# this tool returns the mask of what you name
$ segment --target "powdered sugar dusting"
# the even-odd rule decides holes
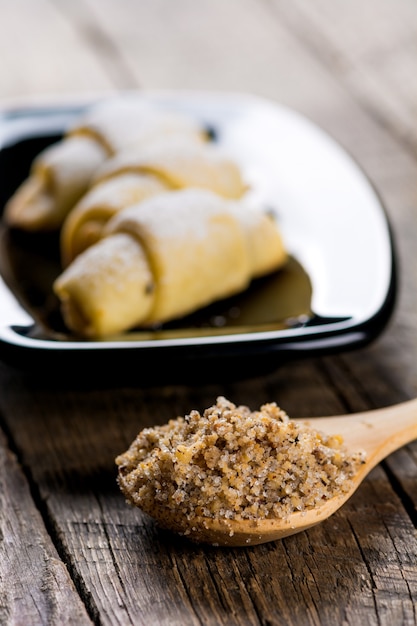
[[[101,274],[106,277],[106,284],[113,283],[117,291],[118,285],[122,285],[121,276],[125,275],[130,272],[133,267],[137,273],[139,263],[151,279],[151,275],[143,252],[134,238],[124,233],[120,233],[99,242],[78,256],[70,266],[65,271],[58,280],[57,284],[63,284],[74,277],[79,281],[86,280],[91,282],[92,276],[96,276]]]
[[[207,226],[211,218],[216,215],[224,215],[228,210],[229,203],[212,192],[200,189],[188,189],[164,193],[127,208],[113,218],[108,225],[107,232],[112,233],[122,231],[135,232],[138,225],[144,225],[153,231],[155,236],[162,238],[170,238],[202,240],[207,236]]]

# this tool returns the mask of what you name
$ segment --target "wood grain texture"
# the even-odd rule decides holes
[[[311,52],[349,91],[374,118],[402,139],[415,153],[416,137],[415,119],[417,103],[417,82],[415,78],[415,61],[417,54],[417,8],[414,2],[407,0],[396,2],[372,0],[365,5],[358,0],[354,0],[348,4],[319,0],[313,3],[303,0],[297,0],[289,5],[281,0],[273,0],[273,5],[279,17],[296,35]]]
[[[0,431],[0,624],[26,624],[69,623],[82,625],[91,623],[67,570],[65,565],[60,558],[44,524],[43,520],[31,496],[28,483],[14,455],[7,447],[7,440]]]
[[[17,0],[11,3],[6,0],[0,0],[0,56],[3,68],[0,75],[0,97],[5,100],[29,97],[54,96],[58,94],[71,94],[75,92],[89,92],[93,90],[107,90],[113,87],[105,66],[95,55],[89,46],[84,44],[82,33],[73,28],[72,24],[47,0],[37,0],[36,4],[28,0]]]
[[[280,625],[307,626],[417,625],[417,448],[415,443],[393,454],[369,476],[351,501],[324,524],[282,541],[245,549],[219,549],[194,545],[157,529],[151,519],[126,504],[116,484],[115,456],[126,449],[139,429],[212,404],[218,394],[255,408],[274,399],[293,416],[316,416],[359,411],[392,404],[417,394],[416,186],[416,84],[413,74],[417,62],[415,3],[410,0],[372,0],[368,2],[252,0],[153,1],[113,0],[15,0],[0,0],[0,99],[127,89],[189,89],[250,92],[290,106],[306,115],[346,147],[370,177],[386,206],[396,240],[400,274],[398,304],[388,328],[372,345],[352,353],[291,363],[266,376],[230,383],[194,386],[104,388],[66,384],[64,371],[61,386],[40,376],[27,376],[0,363],[0,424],[7,436],[0,439],[0,624],[128,624],[188,626]]]
[[[55,390],[3,372],[7,391],[2,394],[0,409],[3,413],[14,406],[13,418],[9,423],[15,441],[38,489],[48,527],[55,529],[53,537],[74,579],[81,580],[90,615],[100,615],[101,623],[178,624],[228,624],[231,615],[235,624],[281,623],[338,623],[349,615],[361,615],[377,625],[380,613],[396,620],[399,610],[410,617],[414,599],[412,590],[416,571],[408,569],[417,550],[417,540],[410,541],[414,527],[381,468],[374,472],[352,501],[326,523],[308,533],[248,550],[226,550],[196,546],[158,530],[150,519],[125,503],[115,483],[114,456],[125,448],[140,428],[188,410],[189,406],[204,406],[225,389],[221,385],[199,390],[193,401],[185,388],[103,390],[85,390],[80,394],[64,388]],[[284,371],[261,381],[234,384],[227,389],[229,397],[242,398],[254,407],[261,397],[281,397],[286,406],[296,406],[304,375],[310,379],[304,388],[310,400],[316,395],[316,403],[328,404],[328,412],[340,409],[340,401],[321,375],[302,364],[295,364],[289,368],[292,379]],[[391,601],[375,591],[392,579],[396,580],[397,588]],[[331,599],[335,588],[337,592],[337,607]]]

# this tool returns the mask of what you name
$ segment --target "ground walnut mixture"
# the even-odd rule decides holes
[[[270,518],[284,518],[294,511],[302,511],[316,506],[324,500],[349,489],[351,479],[365,458],[361,453],[349,454],[344,450],[341,436],[324,436],[309,426],[295,423],[274,403],[266,404],[253,413],[247,406],[237,406],[220,396],[215,405],[204,411],[203,415],[194,409],[189,415],[172,420],[168,424],[143,430],[125,453],[115,459],[119,469],[119,485],[129,501],[152,515],[155,509],[165,508],[168,515],[180,516],[190,522],[197,516],[232,520]]]

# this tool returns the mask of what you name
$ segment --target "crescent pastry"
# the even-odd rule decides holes
[[[66,215],[86,191],[97,169],[110,157],[128,145],[146,146],[162,136],[178,133],[203,140],[207,135],[196,121],[183,115],[153,108],[134,98],[117,98],[93,106],[68,131],[63,139],[42,151],[33,162],[29,176],[20,186],[5,207],[4,220],[11,226],[34,231],[56,229],[60,227]]]
[[[284,263],[286,255],[276,224],[260,210],[248,209],[244,203],[228,200],[208,190],[191,188],[155,195],[116,214],[107,224],[104,238],[79,255],[55,281],[54,290],[61,301],[63,315],[68,327],[79,335],[93,339],[125,331],[134,327],[147,327],[183,316],[214,301],[244,290],[255,275],[275,269]],[[258,254],[253,252],[259,245],[255,242],[263,237],[267,229],[275,232],[265,240],[271,245],[270,260],[266,262],[267,253]],[[246,210],[254,211],[248,220]]]
[[[100,238],[105,224],[115,213],[149,196],[171,189],[198,187],[209,189],[225,197],[240,198],[246,190],[239,168],[233,160],[223,154],[216,146],[192,140],[188,137],[187,136],[164,137],[146,149],[135,147],[122,151],[107,161],[94,177],[94,184],[69,214],[64,222],[61,233],[61,255],[63,266],[67,266],[78,254]]]

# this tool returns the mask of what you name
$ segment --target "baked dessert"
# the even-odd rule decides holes
[[[29,176],[20,186],[5,207],[4,221],[11,226],[32,231],[59,229],[67,214],[86,191],[97,169],[110,157],[129,145],[144,147],[162,136],[177,134],[202,139],[207,138],[207,133],[196,120],[181,114],[152,107],[139,98],[120,97],[112,98],[91,107],[66,133],[63,139],[44,150],[33,162]]]
[[[287,256],[275,219],[263,210],[248,204],[248,187],[237,163],[213,141],[200,121],[177,112],[158,108],[137,97],[122,97],[108,100],[91,107],[67,132],[62,140],[44,151],[35,159],[30,174],[7,204],[4,214],[5,222],[10,226],[33,231],[54,230],[59,234],[63,273],[54,281],[53,289],[59,300],[64,320],[69,330],[83,338],[97,339],[138,327],[151,328],[186,315],[213,302],[244,290],[253,279],[276,270],[285,263]]]
[[[78,254],[100,239],[105,225],[112,216],[126,207],[151,196],[167,190],[194,187],[209,189],[225,197],[232,198],[240,198],[247,190],[240,171],[235,162],[222,152],[216,145],[198,140],[194,135],[172,134],[163,137],[144,148],[140,146],[135,146],[119,152],[116,156],[106,161],[94,176],[91,188],[71,211],[64,222],[61,233],[61,258],[65,268]]]
[[[188,188],[154,195],[117,213],[106,225],[102,239],[80,254],[55,281],[54,290],[61,302],[63,317],[69,329],[80,335],[91,339],[103,337],[135,327],[148,327],[181,317],[214,301],[244,290],[253,278],[277,269],[283,265],[287,256],[279,229],[272,216],[244,201],[226,199],[213,192],[199,188]]]

